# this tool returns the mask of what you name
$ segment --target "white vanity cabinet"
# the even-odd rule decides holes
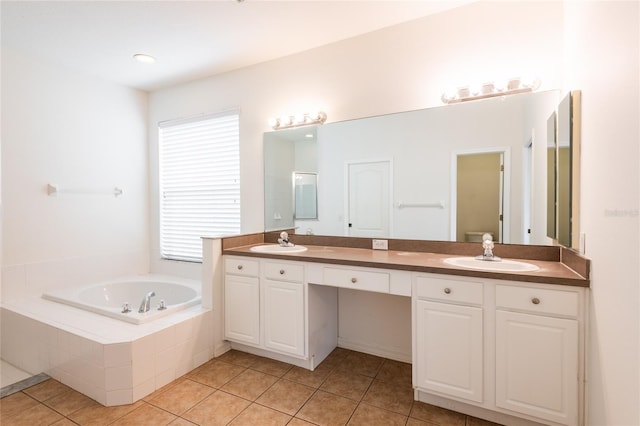
[[[468,282],[452,279],[421,275],[415,277],[415,303],[414,307],[415,317],[415,346],[414,351],[415,381],[414,385],[420,388],[477,402],[483,402],[483,286],[481,282]]]
[[[305,340],[304,289],[304,268],[302,264],[297,264],[262,261],[262,295],[264,338],[264,344],[266,348],[289,354],[300,356],[305,356]]]
[[[412,291],[413,317],[413,380],[417,399],[502,423],[510,423],[515,418],[551,425],[578,425],[584,423],[584,338],[587,289],[579,287],[428,274],[414,274]]]
[[[225,266],[224,307],[225,314],[224,329],[226,339],[253,345],[260,345],[260,297],[259,262],[248,258],[236,257],[225,257]]]
[[[496,406],[566,425],[577,424],[579,363],[579,296],[577,292],[527,287],[496,285]]]

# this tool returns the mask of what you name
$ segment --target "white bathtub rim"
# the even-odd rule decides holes
[[[159,320],[164,317],[172,315],[191,306],[201,305],[202,300],[201,283],[196,280],[173,276],[156,274],[145,274],[143,275],[130,275],[88,284],[80,286],[68,287],[44,293],[41,298],[57,303],[69,305],[77,309],[89,311],[96,314],[106,316],[124,322],[140,325]],[[189,301],[176,306],[169,306],[169,309],[162,311],[157,311],[154,306],[149,313],[141,314],[137,312],[139,301],[128,301],[131,305],[132,312],[128,314],[121,313],[119,308],[107,308],[97,305],[89,303],[77,301],[80,294],[87,289],[113,284],[129,282],[160,282],[176,284],[192,289],[196,292],[197,296]]]

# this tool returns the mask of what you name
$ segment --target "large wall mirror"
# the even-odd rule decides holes
[[[559,103],[556,111],[549,117],[548,124],[549,143],[548,184],[548,236],[561,245],[575,248],[579,248],[579,188],[580,164],[579,160],[580,152],[580,91],[571,91],[564,96]]]
[[[548,149],[547,120],[559,103],[560,91],[545,91],[501,97],[309,127],[268,132],[264,134],[265,179],[265,231],[296,228],[296,232],[322,235],[453,241],[474,241],[481,232],[490,231],[498,242],[523,244],[553,244],[547,233],[547,163]],[[296,220],[291,177],[293,172],[305,172],[317,175],[317,220]]]

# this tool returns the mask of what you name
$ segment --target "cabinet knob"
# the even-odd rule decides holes
[[[357,282],[357,278],[353,277],[352,279],[351,277],[351,282],[355,284]]]
[[[285,270],[283,269],[282,269],[279,271],[280,275],[284,275],[285,274]]]
[[[449,288],[445,288],[444,291],[445,294],[449,294],[451,293],[451,289]]]
[[[244,269],[243,268],[243,265],[237,265],[237,269],[240,270]]]
[[[540,304],[540,299],[535,297],[533,298],[532,298],[531,302],[536,305]]]

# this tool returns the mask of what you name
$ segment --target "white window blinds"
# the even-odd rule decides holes
[[[160,232],[160,249],[162,258],[189,261],[202,261],[202,248],[201,237],[236,234],[240,232],[240,181],[239,158],[239,116],[237,112],[193,119],[172,121],[160,123],[159,130]]]

